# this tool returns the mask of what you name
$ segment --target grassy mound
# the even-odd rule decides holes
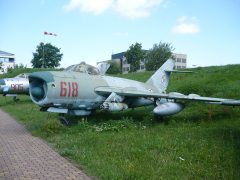
[[[38,68],[19,68],[17,69],[11,69],[8,73],[4,74],[0,74],[0,79],[3,78],[11,78],[23,73],[30,73],[38,71],[55,71],[60,69],[54,69]]]
[[[153,107],[143,108],[116,113],[108,113],[100,111],[87,118],[72,117],[72,124],[68,127],[64,127],[59,123],[57,115],[40,112],[38,107],[32,103],[28,96],[20,96],[20,102],[13,102],[11,98],[0,98],[0,107],[11,114],[27,126],[33,135],[41,137],[50,143],[60,154],[69,158],[77,165],[92,175],[102,179],[193,179],[197,178],[210,179],[238,179],[240,176],[240,107],[233,108],[215,105],[210,105],[203,103],[187,102],[184,110],[178,114],[167,118],[161,123],[155,120],[152,111]],[[194,73],[190,74],[173,74],[169,85],[168,92],[180,92],[185,94],[194,93],[204,96],[208,96],[240,99],[240,65],[230,65],[228,66],[199,68],[193,69]],[[118,76],[133,79],[145,82],[154,72],[145,72]]]

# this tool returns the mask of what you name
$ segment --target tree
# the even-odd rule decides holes
[[[154,44],[152,48],[147,52],[145,60],[145,64],[146,70],[149,70],[154,71],[161,67],[161,66],[167,59],[172,58],[173,53],[172,52],[174,49],[170,43],[165,43],[161,42],[158,44]]]
[[[27,65],[24,66],[21,62],[20,64],[16,64],[14,65],[14,69],[22,69],[27,68]]]
[[[120,64],[117,64],[119,63],[112,61],[107,62],[111,65],[110,66],[108,70],[107,71],[108,74],[117,74],[121,73],[121,69]]]
[[[144,59],[145,52],[142,49],[142,45],[139,43],[134,43],[136,44],[132,44],[126,52],[125,55],[126,58],[128,63],[131,65],[130,70],[130,72],[134,72],[138,70],[140,67],[140,61]]]
[[[36,51],[37,52],[33,53],[33,58],[31,61],[33,67],[36,68],[52,68],[57,67],[61,64],[59,62],[61,61],[63,54],[60,53],[60,48],[58,48],[54,46],[49,43],[44,44],[44,43],[41,42],[37,47]]]

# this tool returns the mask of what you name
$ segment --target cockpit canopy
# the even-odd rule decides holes
[[[68,67],[63,71],[73,72],[77,72],[86,73],[93,75],[99,75],[100,73],[98,69],[98,68],[95,67],[91,65],[84,63],[86,62],[82,62],[79,64],[72,65]]]

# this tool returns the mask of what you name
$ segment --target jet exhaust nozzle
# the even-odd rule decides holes
[[[184,106],[180,103],[170,102],[166,102],[168,103],[164,103],[160,105],[158,105],[158,106],[154,108],[153,112],[158,115],[161,116],[166,116],[175,114],[183,110],[184,108]]]

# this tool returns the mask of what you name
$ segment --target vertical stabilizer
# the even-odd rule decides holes
[[[98,64],[97,63],[97,67],[100,72],[100,74],[104,75],[108,69],[109,69],[110,65],[109,63],[105,63],[103,62]]]
[[[146,83],[156,87],[159,91],[159,92],[164,93],[166,91],[170,78],[170,76],[175,64],[175,61],[172,59],[168,59],[147,81]]]

